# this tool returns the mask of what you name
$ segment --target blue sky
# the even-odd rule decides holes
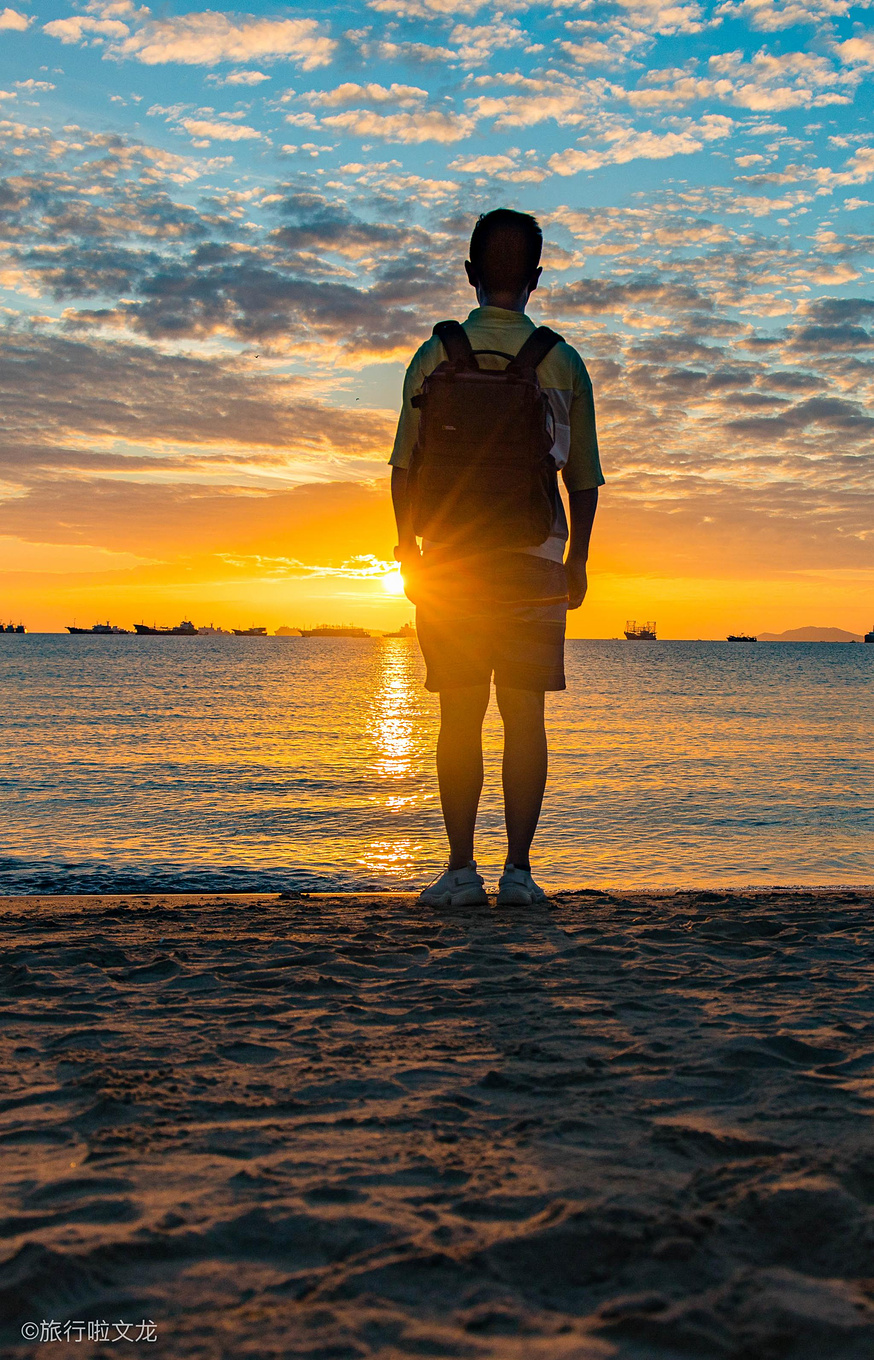
[[[384,463],[405,360],[437,320],[473,305],[460,265],[475,214],[503,203],[537,213],[546,236],[544,287],[531,311],[580,347],[594,378],[607,477],[600,563],[610,604],[621,612],[623,579],[673,607],[688,581],[702,611],[734,607],[740,589],[782,601],[758,627],[822,621],[869,627],[872,593],[870,412],[874,161],[870,75],[874,65],[874,11],[837,0],[514,4],[497,9],[468,0],[382,0],[328,7],[253,5],[246,10],[22,3],[0,9],[0,306],[5,327],[0,369],[7,430],[0,471],[0,564],[29,603],[49,589],[45,562],[73,577],[70,590],[166,592],[193,579],[247,592],[285,581],[348,583],[352,558],[390,559],[391,527],[384,511]]]

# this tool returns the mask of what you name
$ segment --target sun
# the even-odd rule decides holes
[[[396,569],[382,576],[382,587],[385,592],[393,596],[402,596],[404,593],[404,584],[400,569]]]

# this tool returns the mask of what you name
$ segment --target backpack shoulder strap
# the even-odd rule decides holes
[[[472,347],[463,326],[456,320],[446,320],[436,324],[433,329],[433,334],[439,337],[445,348],[450,362],[461,366],[472,367],[477,367]]]
[[[538,326],[525,341],[509,367],[515,372],[535,370],[556,344],[562,342],[563,338],[556,332],[545,326]]]

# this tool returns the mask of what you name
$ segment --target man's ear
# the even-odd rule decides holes
[[[536,290],[542,273],[542,267],[538,267],[532,276],[528,284],[529,294]]]
[[[479,280],[473,265],[470,261],[465,261],[464,265],[468,280],[471,286],[475,289],[479,286]]]

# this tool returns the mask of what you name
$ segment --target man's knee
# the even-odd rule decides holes
[[[545,695],[543,691],[517,689],[508,687],[497,687],[496,694],[499,710],[505,726],[520,727],[529,729],[542,727],[544,722],[545,708]]]
[[[440,691],[441,725],[445,728],[454,728],[476,726],[481,726],[489,701],[489,685],[451,688]]]

